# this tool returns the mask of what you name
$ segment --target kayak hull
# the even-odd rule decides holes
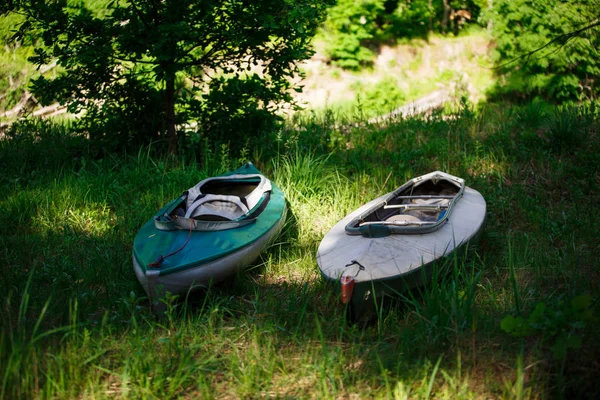
[[[483,229],[466,242],[455,248],[447,255],[424,264],[419,267],[399,276],[389,277],[391,278],[359,282],[355,284],[349,306],[349,310],[354,320],[364,320],[376,315],[376,312],[386,299],[395,299],[407,294],[408,291],[424,286],[431,281],[434,276],[442,276],[449,271],[454,259],[462,260],[468,250],[476,246],[481,238]],[[340,286],[338,280],[327,279],[332,283],[335,283],[336,288]]]
[[[191,267],[169,275],[160,275],[159,271],[144,270],[134,255],[132,256],[134,268],[137,277],[150,299],[158,299],[168,293],[184,296],[191,292],[201,289],[205,289],[212,285],[224,281],[255,261],[272,240],[279,234],[284,224],[283,217],[270,231],[251,244],[221,258]]]

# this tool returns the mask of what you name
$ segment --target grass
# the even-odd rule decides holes
[[[499,326],[506,315],[528,316],[540,301],[557,314],[576,296],[587,293],[592,296],[591,314],[598,315],[598,223],[600,150],[597,107],[553,108],[538,103],[521,107],[491,104],[477,111],[463,106],[450,118],[440,115],[374,124],[340,125],[332,115],[296,118],[277,137],[243,153],[284,190],[291,213],[282,235],[245,274],[182,301],[167,299],[168,311],[162,320],[152,315],[131,266],[131,246],[137,230],[162,205],[203,178],[239,164],[225,148],[206,153],[201,166],[188,156],[177,159],[161,156],[151,147],[134,154],[113,154],[93,158],[85,138],[70,135],[69,126],[36,121],[18,125],[0,143],[0,259],[2,306],[0,313],[0,398],[462,398],[596,397],[600,392],[597,381],[598,319],[575,320],[567,327],[559,321],[542,327],[528,337],[506,334]],[[361,204],[400,185],[410,177],[438,169],[460,176],[484,195],[488,205],[486,232],[480,246],[465,257],[453,258],[449,274],[438,274],[427,284],[381,310],[373,323],[364,327],[348,323],[336,292],[320,278],[314,255],[322,237],[334,223]],[[554,330],[577,329],[582,346],[570,348],[562,359],[554,358],[551,348]]]

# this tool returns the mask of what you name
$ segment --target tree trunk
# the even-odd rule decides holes
[[[450,11],[451,9],[449,5],[448,0],[443,0],[443,8],[444,6],[443,14],[442,29],[442,33],[445,35],[447,31],[448,21],[449,23],[449,17]]]
[[[166,113],[167,134],[168,142],[168,149],[169,153],[175,155],[177,152],[177,137],[175,125],[175,75],[166,77],[166,82],[165,99]]]
[[[432,0],[429,0],[428,3],[429,21],[429,34],[432,34],[433,32],[433,15],[434,15],[433,11]]]

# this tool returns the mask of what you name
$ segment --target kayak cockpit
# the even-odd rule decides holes
[[[379,237],[391,234],[422,234],[432,232],[440,228],[443,223],[447,221],[455,204],[463,194],[465,185],[463,179],[442,172],[438,171],[412,179],[371,207],[364,213],[347,224],[345,230],[349,235],[361,235],[369,237]]]
[[[158,230],[174,230],[181,229],[199,231],[209,231],[230,229],[246,225],[255,221],[268,204],[272,188],[270,181],[260,174],[236,174],[205,179],[183,193],[181,197],[168,206],[165,212],[155,218],[155,225]]]

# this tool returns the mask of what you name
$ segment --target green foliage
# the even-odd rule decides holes
[[[75,112],[84,111],[82,115],[74,121],[77,131],[83,134],[87,134],[92,142],[93,148],[100,152],[118,149],[137,149],[141,144],[159,140],[164,129],[166,114],[164,106],[164,93],[156,87],[155,82],[147,77],[132,74],[123,76],[123,79],[105,87],[95,102],[87,101],[85,105],[74,103],[69,104],[70,111]],[[68,75],[64,75],[54,80],[38,80],[33,82],[32,89],[38,93],[50,93],[53,85],[59,82]],[[102,103],[102,96],[107,100]]]
[[[456,35],[467,20],[476,21],[482,7],[487,7],[487,2],[480,0],[476,1],[462,0],[449,1],[446,12],[442,0],[363,0],[359,1],[347,0],[338,0],[335,6],[330,9],[323,25],[323,35],[326,39],[326,51],[333,64],[346,69],[355,70],[371,65],[380,44],[392,43],[404,38],[427,38],[430,32],[435,31],[445,32],[450,26]]]
[[[387,18],[387,35],[391,38],[413,38],[417,37],[426,39],[432,28],[433,30],[432,21],[435,16],[435,8],[430,0],[418,0],[416,1],[398,1],[397,6]]]
[[[553,110],[554,114],[550,121],[548,129],[548,137],[552,150],[557,153],[562,153],[571,152],[583,144],[588,139],[590,134],[596,129],[595,121],[595,117],[600,111],[597,105],[593,103],[591,104],[585,104],[578,107],[572,107],[560,106]]]
[[[523,0],[495,0],[492,16],[493,24],[493,34],[496,42],[495,53],[497,65],[502,65],[499,92],[517,94],[524,98],[539,95],[557,102],[597,98],[600,89],[600,54],[597,49],[600,42],[600,27],[591,28],[573,36],[569,34],[581,28],[598,18],[598,6],[596,0],[570,1],[551,0],[545,1]]]
[[[328,3],[314,0],[249,2],[241,0],[222,2],[194,0],[143,1],[112,1],[103,13],[96,3],[90,10],[85,3],[69,5],[65,2],[43,2],[26,0],[18,3],[28,19],[21,27],[20,37],[40,37],[44,45],[36,46],[36,55],[30,59],[40,66],[56,59],[66,70],[65,74],[53,79],[42,76],[35,80],[32,89],[44,104],[56,101],[67,104],[71,112],[87,111],[82,128],[95,138],[108,138],[101,144],[122,146],[143,143],[167,135],[170,149],[175,150],[178,143],[174,126],[192,121],[210,120],[221,111],[211,108],[209,98],[214,97],[214,86],[222,93],[220,107],[224,100],[230,113],[235,114],[238,132],[248,127],[260,129],[254,121],[258,114],[270,114],[290,98],[286,92],[291,86],[288,79],[297,73],[296,61],[308,58],[312,53],[308,44]],[[243,79],[252,88],[251,94],[264,96],[250,101],[236,99],[240,92],[239,83]],[[206,136],[219,136],[221,128],[199,125]],[[222,84],[225,77],[237,79],[238,83]],[[247,135],[255,135],[257,131],[247,130]],[[251,106],[257,112],[248,112]],[[249,73],[255,67],[256,73]]]
[[[229,78],[219,77],[212,80],[209,86],[209,91],[200,105],[201,111],[195,115],[200,115],[198,122],[200,132],[214,144],[228,143],[232,152],[236,153],[251,140],[253,145],[257,145],[261,140],[269,137],[278,127],[284,118],[274,113],[277,109],[276,102],[283,100],[290,102],[292,97],[285,90],[286,84],[280,82],[267,87],[257,74],[252,74],[243,78],[233,77]]]
[[[33,54],[33,50],[29,41],[24,41],[10,42],[18,26],[24,21],[24,16],[17,14],[2,15],[0,9],[0,44],[2,47],[0,54],[0,111],[8,110],[15,106],[20,100],[31,76],[39,74],[32,65],[27,62],[27,58]]]
[[[392,77],[386,77],[376,83],[371,87],[365,87],[358,93],[365,93],[356,100],[362,106],[362,110],[368,115],[382,115],[392,111],[401,105],[406,100],[406,96],[399,86],[396,79]]]
[[[551,349],[553,356],[558,359],[564,359],[569,349],[579,349],[582,345],[582,338],[579,332],[585,327],[585,323],[593,319],[592,307],[592,298],[588,293],[574,298],[567,304],[559,304],[557,309],[552,309],[541,302],[537,304],[532,312],[526,317],[507,315],[501,322],[501,328],[506,332],[515,337],[522,337],[536,335],[542,335],[544,340],[552,342]]]
[[[370,64],[374,56],[374,52],[364,46],[366,41],[374,39],[379,28],[376,18],[384,12],[384,0],[364,0],[360,1],[348,0],[338,0],[337,4],[329,10],[323,28],[332,36],[332,40],[328,44],[327,50],[330,58],[337,65],[344,68],[357,70],[361,67]]]

